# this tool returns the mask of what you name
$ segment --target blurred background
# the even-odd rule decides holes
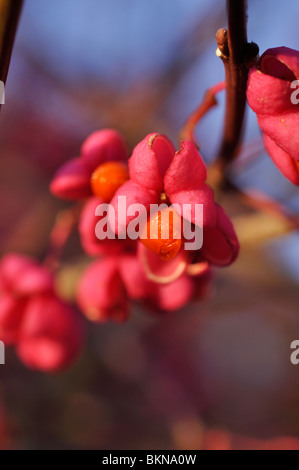
[[[221,201],[233,218],[242,243],[241,256],[231,268],[215,271],[215,280],[207,301],[194,304],[176,314],[157,319],[149,318],[137,307],[126,325],[89,325],[89,339],[84,355],[70,371],[55,377],[27,371],[7,349],[6,365],[0,368],[0,449],[180,449],[299,448],[299,368],[290,364],[290,343],[299,337],[298,285],[299,279],[299,232],[286,233],[284,220],[270,213],[260,214],[251,209],[235,194],[221,195]],[[225,1],[212,0],[57,0],[25,0],[6,91],[6,104],[2,109],[0,127],[0,254],[16,251],[43,258],[47,249],[47,240],[58,210],[68,206],[49,195],[48,184],[57,168],[80,151],[80,144],[93,130],[112,126],[123,132],[132,147],[149,132],[164,132],[177,144],[178,133],[185,120],[201,101],[205,90],[224,78],[223,64],[216,56],[215,31],[226,24]],[[248,110],[244,143],[239,161],[230,168],[230,178],[246,194],[258,193],[282,205],[289,214],[298,217],[299,191],[281,176],[264,151],[255,115]],[[248,40],[257,42],[262,53],[268,48],[283,45],[299,49],[298,0],[275,0],[249,0]],[[219,105],[198,125],[197,136],[206,163],[213,162],[221,138],[224,110],[224,96],[220,96]],[[66,250],[60,276],[60,289],[66,293],[74,284],[79,265],[85,260],[75,234]]]

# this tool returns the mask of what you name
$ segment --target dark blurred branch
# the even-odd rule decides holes
[[[216,34],[216,38],[218,46],[218,54],[224,62],[227,88],[226,97],[226,109],[224,131],[223,137],[218,156],[218,163],[224,167],[237,155],[242,133],[246,101],[246,90],[248,75],[248,63],[252,58],[258,54],[258,47],[254,44],[247,44],[247,0],[227,0],[228,20],[228,30],[222,29],[218,30]]]
[[[0,80],[5,83],[7,78],[13,46],[18,24],[19,19],[21,11],[23,4],[23,0],[0,0]]]

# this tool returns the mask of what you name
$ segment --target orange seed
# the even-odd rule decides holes
[[[91,177],[91,184],[92,192],[97,196],[102,199],[106,202],[110,202],[116,192],[125,182],[129,180],[129,172],[128,167],[125,163],[112,161],[101,164],[93,173]]]

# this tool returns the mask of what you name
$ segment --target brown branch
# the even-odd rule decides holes
[[[23,0],[0,0],[0,80],[4,83],[6,83],[7,76],[9,68],[12,51],[18,23],[23,3]]]
[[[227,88],[226,97],[226,108],[224,133],[217,160],[219,166],[226,167],[229,162],[237,155],[242,134],[243,125],[246,101],[246,90],[248,75],[248,69],[247,64],[254,54],[256,56],[258,52],[258,47],[254,44],[247,44],[247,13],[246,15],[247,4],[246,0],[227,0],[228,20],[228,30],[222,29],[218,30],[216,34],[216,38],[218,46],[218,54],[224,62]]]

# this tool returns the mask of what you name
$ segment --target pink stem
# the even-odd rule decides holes
[[[48,266],[50,269],[55,270],[58,268],[63,251],[66,244],[71,234],[78,222],[78,219],[81,212],[81,204],[78,204],[69,209],[60,212],[57,216],[54,226],[50,235],[49,246],[48,252],[44,261],[44,264]]]
[[[223,81],[210,88],[205,94],[203,101],[195,111],[191,115],[187,120],[181,130],[180,135],[181,140],[190,140],[195,142],[194,132],[196,126],[199,122],[210,109],[218,104],[216,99],[216,95],[220,92],[225,89],[226,85],[225,81]]]

